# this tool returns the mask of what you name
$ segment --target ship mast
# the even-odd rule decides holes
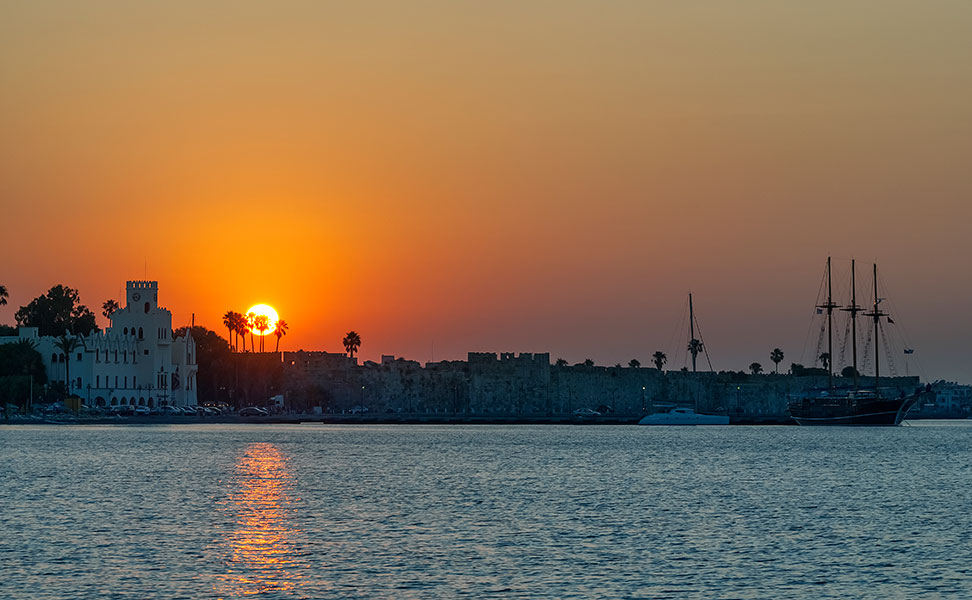
[[[879,304],[881,300],[878,296],[878,288],[876,263],[873,267],[874,304],[872,312],[865,313],[865,316],[873,317],[874,323],[874,331],[875,379],[875,391],[877,391],[880,382],[879,361],[879,326],[881,317],[887,316],[887,313],[882,312],[879,308]]]
[[[694,315],[692,295],[690,291],[689,296],[690,326],[690,339],[689,346],[692,356],[692,365],[693,373],[697,372],[696,364],[698,351],[694,331]]]
[[[856,319],[857,313],[864,310],[856,304],[856,261],[852,258],[852,300],[850,305],[842,310],[849,312],[851,317],[852,345],[853,369],[854,384],[855,390],[858,386],[858,374],[857,351]]]
[[[827,324],[828,338],[828,387],[833,388],[833,350],[832,327],[832,317],[833,309],[839,307],[833,302],[832,295],[831,258],[832,257],[828,257],[827,264],[827,279],[828,295],[826,304],[818,305],[817,308],[826,309],[828,322]]]

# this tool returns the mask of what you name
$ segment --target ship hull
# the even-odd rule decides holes
[[[865,400],[842,398],[808,398],[789,403],[790,416],[800,425],[841,425],[898,426],[916,400],[916,395],[903,398],[891,399],[876,398]]]

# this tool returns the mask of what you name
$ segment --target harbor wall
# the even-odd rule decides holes
[[[701,411],[728,414],[739,419],[786,418],[788,397],[828,386],[828,377],[816,375],[765,374],[753,375],[739,372],[693,373],[681,371],[662,372],[655,368],[581,365],[565,366],[551,365],[547,353],[470,353],[467,361],[443,361],[421,365],[414,361],[384,356],[381,363],[367,362],[361,365],[340,353],[283,353],[283,385],[288,404],[297,408],[319,407],[326,413],[366,412],[370,413],[445,414],[492,416],[564,416],[583,408],[617,416],[637,416],[676,405],[696,407]],[[898,393],[912,393],[919,385],[918,377],[885,377],[879,384]],[[851,385],[850,379],[834,377],[835,385]]]

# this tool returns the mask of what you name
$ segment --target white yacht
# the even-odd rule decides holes
[[[649,414],[643,417],[637,424],[641,425],[729,425],[730,420],[728,415],[711,415],[697,413],[695,409],[675,406],[667,412],[658,412]],[[696,327],[697,323],[694,312],[693,297],[689,292],[688,297],[689,319],[689,341],[687,349],[692,358],[692,370],[693,374],[697,372],[697,358],[699,353],[704,353],[711,369],[711,361],[708,361],[708,354],[701,337],[701,329],[699,329],[699,337],[696,338]],[[698,400],[696,396],[695,407],[698,408]]]
[[[725,415],[709,415],[696,413],[694,409],[688,408],[676,407],[667,412],[654,413],[645,416],[639,421],[638,425],[729,425],[729,417]]]

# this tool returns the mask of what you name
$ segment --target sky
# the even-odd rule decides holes
[[[390,353],[422,361],[465,358],[467,351],[551,352],[551,358],[612,364],[685,349],[676,331],[690,290],[714,368],[741,370],[780,347],[790,361],[808,363],[808,329],[827,255],[843,266],[855,256],[865,272],[875,260],[894,297],[895,323],[905,325],[924,378],[972,381],[969,238],[972,209],[972,3],[965,1],[624,1],[229,2],[1,1],[0,6],[0,281],[11,293],[0,322],[12,323],[15,309],[59,282],[77,288],[90,308],[121,295],[126,279],[158,279],[161,303],[173,312],[174,326],[195,322],[220,332],[222,314],[261,302],[273,305],[291,327],[281,349],[341,351],[344,332],[360,332],[364,360]]]

